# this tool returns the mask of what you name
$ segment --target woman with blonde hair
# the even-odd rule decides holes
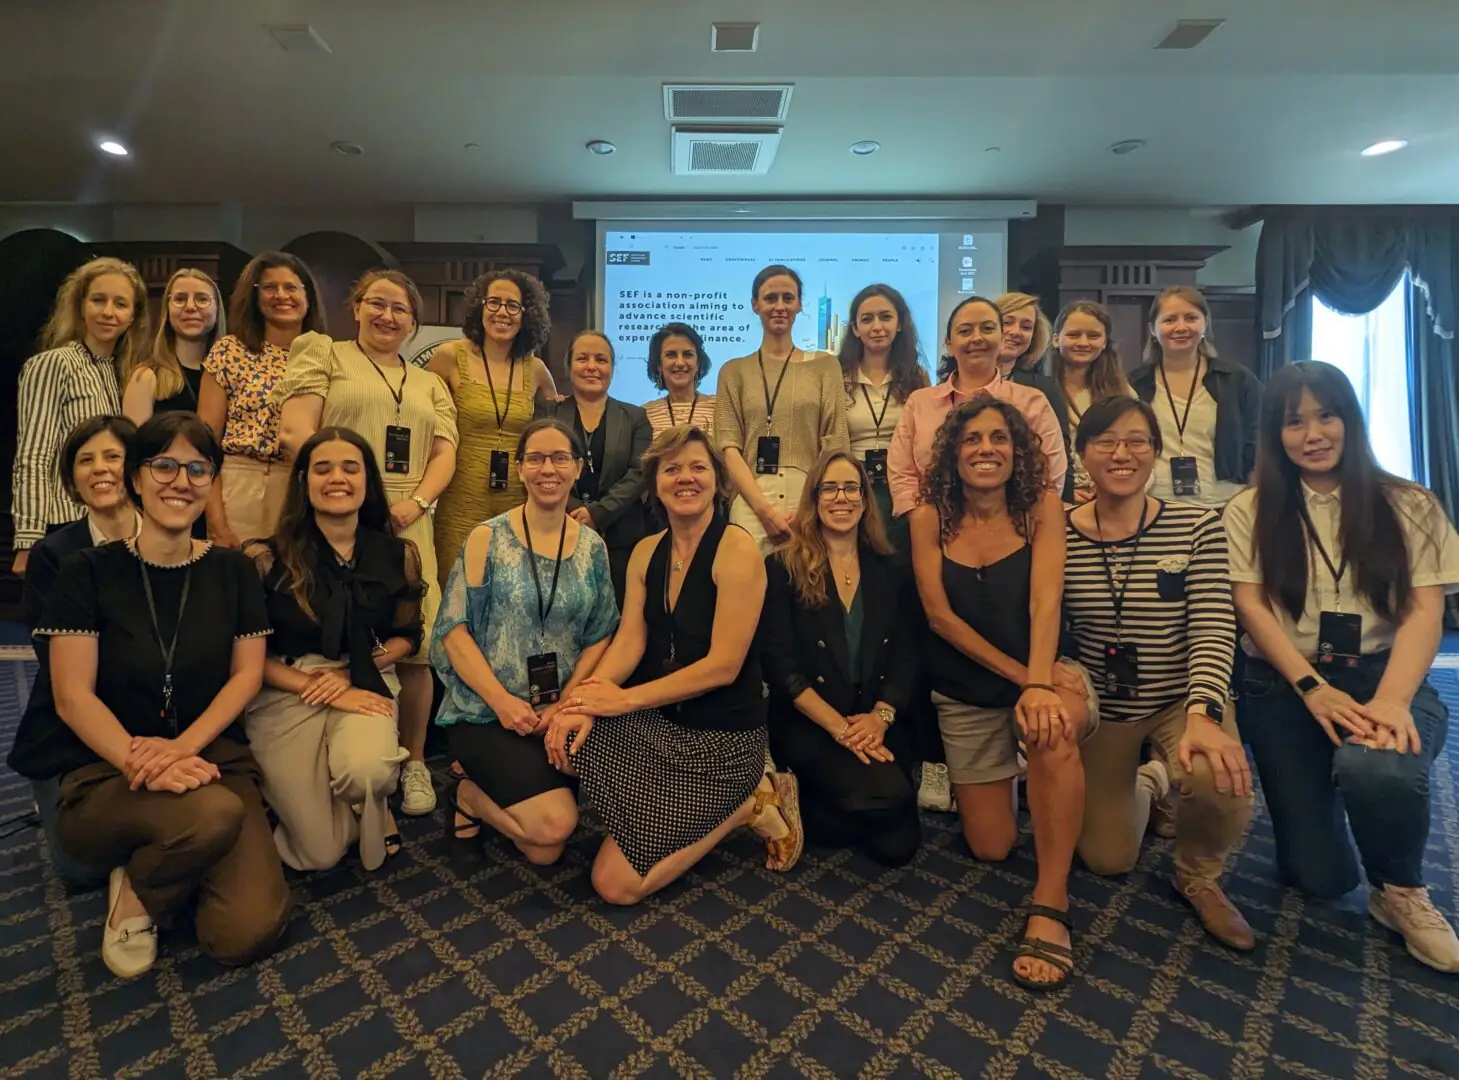
[[[1041,309],[1039,297],[1025,292],[1006,292],[994,300],[1002,314],[1004,337],[998,360],[1000,373],[1008,381],[1037,389],[1046,396],[1065,433],[1065,455],[1070,456],[1072,434],[1068,434],[1078,422],[1071,418],[1068,402],[1059,381],[1046,374],[1043,363],[1053,339],[1053,330],[1048,317]],[[1074,500],[1074,476],[1071,468],[1064,476],[1063,497],[1066,503]]]
[[[122,412],[137,425],[144,423],[156,412],[198,410],[204,359],[223,332],[221,294],[215,282],[201,269],[181,268],[172,275],[162,293],[164,315],[147,356],[133,355],[129,366],[122,369]]]
[[[29,549],[52,528],[76,520],[85,509],[68,495],[56,469],[57,455],[68,433],[93,416],[117,414],[120,410],[118,370],[125,370],[148,335],[147,289],[135,267],[118,259],[106,257],[91,260],[69,274],[60,287],[41,340],[42,351],[25,361],[19,380],[17,414],[17,440],[12,485],[13,546],[16,552],[12,569],[17,576],[24,573]]]
[[[1061,389],[1067,404],[1067,430],[1072,441],[1082,418],[1092,404],[1113,396],[1136,397],[1123,371],[1123,364],[1114,341],[1112,319],[1106,307],[1100,303],[1085,300],[1071,303],[1060,312],[1055,324],[1055,349],[1052,359],[1052,377]],[[1070,472],[1073,478],[1073,502],[1083,503],[1094,497],[1095,487],[1076,450],[1070,448]]]

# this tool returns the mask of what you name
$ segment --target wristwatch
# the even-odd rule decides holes
[[[1296,690],[1304,697],[1325,685],[1325,681],[1315,674],[1309,674],[1296,681],[1294,685]]]
[[[412,494],[411,500],[419,506],[423,514],[430,512],[432,508],[431,504],[417,494]]]
[[[1188,711],[1203,715],[1219,724],[1223,721],[1224,711],[1224,703],[1213,699],[1198,699],[1191,704]]]
[[[876,708],[876,712],[888,727],[894,724],[896,717],[895,710],[889,707]]]

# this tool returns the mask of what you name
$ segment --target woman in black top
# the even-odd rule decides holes
[[[621,608],[624,601],[627,566],[635,546],[645,535],[643,456],[654,435],[644,409],[607,396],[616,361],[612,344],[600,331],[584,331],[574,338],[568,351],[572,395],[557,404],[550,414],[576,432],[584,451],[583,467],[569,504],[571,517],[601,535],[607,547],[615,597]]]
[[[858,844],[877,862],[897,867],[911,860],[920,844],[920,826],[910,774],[910,751],[897,715],[909,707],[918,676],[919,635],[906,628],[909,577],[895,564],[864,466],[846,451],[825,453],[807,476],[807,487],[791,524],[791,541],[766,559],[767,591],[757,641],[769,691],[769,735],[774,759],[797,775],[802,785],[802,811],[809,839],[835,846]]]
[[[1044,488],[1044,456],[1019,408],[984,394],[954,408],[939,430],[910,527],[917,585],[933,631],[926,660],[956,802],[967,841],[976,858],[999,862],[1010,854],[1018,835],[1012,784],[1020,772],[1019,741],[1025,745],[1038,871],[1025,937],[1013,966],[1014,981],[1040,991],[1063,984],[1071,970],[1067,881],[1082,818],[1085,785],[1078,744],[1090,725],[1091,700],[1087,680],[1077,665],[1057,663],[1065,542],[1061,500]]]
[[[263,593],[252,565],[244,555],[191,539],[191,527],[205,507],[223,457],[215,435],[192,413],[167,413],[145,423],[127,448],[127,489],[143,514],[137,539],[82,551],[68,558],[46,603],[37,635],[49,639],[53,692],[61,721],[51,732],[51,767],[61,778],[57,831],[66,852],[92,866],[112,868],[102,953],[107,966],[120,977],[139,976],[155,963],[157,926],[166,926],[195,898],[197,941],[204,952],[226,963],[246,963],[270,951],[282,935],[290,900],[258,787],[259,773],[236,720],[261,685],[268,622]]]
[[[738,826],[749,825],[767,840],[769,869],[789,870],[803,848],[794,776],[764,773],[766,742],[762,681],[753,642],[765,589],[764,563],[751,536],[715,514],[715,499],[728,493],[725,465],[701,428],[681,425],[659,434],[644,460],[646,479],[671,524],[666,531],[641,541],[629,565],[627,600],[618,632],[592,675],[577,686],[548,729],[548,755],[559,768],[578,770],[584,790],[603,818],[609,834],[593,865],[593,886],[610,904],[634,904],[681,876]]]
[[[123,370],[122,413],[139,425],[157,413],[172,411],[197,412],[204,359],[221,334],[222,299],[217,285],[201,269],[181,268],[173,274],[162,291],[163,317],[148,353],[132,355],[129,370]]]
[[[283,861],[297,870],[324,869],[334,866],[357,839],[364,868],[374,870],[401,844],[387,805],[407,754],[399,740],[395,663],[421,648],[422,559],[414,543],[392,535],[389,501],[373,450],[362,436],[348,429],[328,426],[305,441],[294,459],[285,504],[275,537],[247,548],[263,579],[272,629],[262,691],[249,708],[244,726],[263,775],[263,790],[280,823],[273,834]]]

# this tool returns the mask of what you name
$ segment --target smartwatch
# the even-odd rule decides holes
[[[1224,714],[1224,703],[1213,699],[1203,698],[1193,702],[1188,711],[1204,715],[1218,724],[1222,722]]]
[[[1297,680],[1294,685],[1296,690],[1304,697],[1315,691],[1325,684],[1323,680],[1318,676],[1313,674],[1308,674]]]

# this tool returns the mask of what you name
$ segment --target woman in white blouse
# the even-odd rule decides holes
[[[1445,592],[1459,591],[1459,537],[1431,492],[1380,470],[1368,442],[1363,414],[1347,377],[1329,364],[1306,362],[1283,367],[1270,381],[1261,404],[1256,484],[1233,498],[1225,513],[1236,609],[1250,640],[1241,729],[1252,751],[1272,820],[1278,867],[1286,881],[1319,898],[1338,898],[1359,885],[1359,859],[1369,880],[1368,909],[1378,923],[1402,935],[1413,957],[1442,972],[1459,973],[1459,939],[1424,887],[1422,871],[1431,815],[1430,776],[1447,735],[1448,710],[1426,678],[1441,641]]]

